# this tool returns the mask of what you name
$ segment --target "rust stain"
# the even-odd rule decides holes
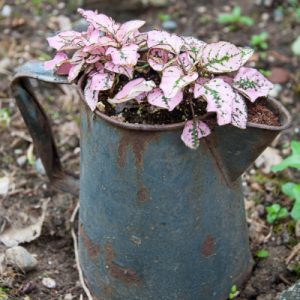
[[[214,247],[214,237],[211,235],[207,235],[205,241],[202,243],[201,248],[201,252],[204,257],[208,258],[213,255]]]
[[[96,259],[98,257],[99,253],[99,245],[97,245],[91,242],[90,240],[86,235],[84,231],[83,225],[81,225],[80,230],[81,235],[83,239],[84,245],[87,252],[92,259]]]
[[[109,285],[105,285],[104,283],[101,283],[99,284],[104,294],[109,297],[112,295],[114,289],[113,287]]]
[[[90,113],[90,108],[84,103],[86,102],[82,102],[83,104],[86,115],[87,121],[88,130],[88,134],[92,133],[91,132],[91,128]]]
[[[135,158],[136,166],[140,166],[143,161],[143,154],[145,150],[145,144],[151,140],[154,140],[158,142],[159,142],[159,133],[155,132],[145,132],[135,131],[137,132],[131,131],[124,131],[122,136],[119,141],[118,150],[118,155],[117,162],[120,168],[123,168],[125,165],[125,156],[127,148],[131,146]]]
[[[105,258],[106,266],[108,267],[107,271],[109,272],[110,276],[121,281],[122,283],[127,284],[131,284],[135,285],[139,287],[140,285],[141,284],[137,274],[132,270],[119,266],[113,262],[113,258],[114,259],[116,255],[115,254],[114,249],[111,243],[107,243],[109,244],[106,244],[104,252],[105,252]]]
[[[141,186],[137,194],[138,200],[142,202],[144,202],[148,200],[147,194],[147,190],[145,186]]]

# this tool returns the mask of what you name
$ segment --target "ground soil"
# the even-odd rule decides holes
[[[4,216],[9,217],[16,228],[30,225],[30,214],[32,208],[40,203],[40,199],[51,197],[41,236],[33,242],[22,245],[31,253],[35,254],[39,263],[37,269],[26,274],[19,274],[10,267],[0,280],[0,288],[12,299],[40,300],[63,299],[66,294],[72,294],[75,300],[85,294],[79,283],[78,272],[75,265],[74,248],[70,232],[70,217],[78,199],[51,187],[46,176],[38,173],[36,167],[27,163],[21,166],[16,162],[19,157],[26,154],[30,144],[28,132],[14,101],[9,87],[9,83],[14,73],[25,62],[33,58],[48,59],[54,55],[54,50],[48,47],[45,39],[61,29],[58,21],[49,19],[54,16],[64,15],[72,22],[76,22],[80,16],[70,13],[66,6],[57,1],[0,1],[0,11],[5,3],[14,9],[10,18],[0,17],[0,109],[9,108],[11,119],[9,128],[2,122],[0,128],[0,177],[9,175],[14,186],[6,197],[1,197],[0,220],[0,228]],[[293,115],[293,125],[283,133],[272,145],[283,158],[290,154],[290,141],[299,139],[299,119],[300,107],[299,98],[300,74],[298,68],[300,61],[299,56],[293,55],[290,45],[300,33],[299,23],[293,13],[288,12],[288,1],[274,0],[270,7],[265,6],[262,0],[260,5],[254,5],[257,1],[247,0],[242,3],[224,0],[188,0],[175,2],[170,7],[149,9],[135,17],[148,21],[143,30],[160,29],[162,24],[158,17],[158,13],[168,14],[178,25],[177,33],[187,36],[194,36],[206,42],[229,41],[240,46],[248,46],[252,35],[265,31],[269,32],[268,51],[258,50],[247,66],[268,70],[274,67],[283,68],[290,74],[290,81],[281,85],[282,90],[277,97]],[[289,214],[284,218],[278,220],[271,226],[267,223],[265,208],[275,203],[287,208],[290,213],[294,202],[280,192],[280,186],[287,181],[300,182],[300,175],[295,171],[282,174],[264,174],[261,167],[251,166],[244,176],[243,181],[245,198],[255,204],[246,210],[250,236],[249,243],[256,263],[251,276],[244,286],[238,289],[240,293],[235,299],[240,300],[261,300],[278,299],[279,294],[298,279],[299,254],[293,260],[295,268],[287,268],[284,261],[294,247],[300,240],[295,233],[295,223]],[[58,148],[64,167],[79,173],[79,104],[79,100],[74,87],[64,86],[59,88],[51,84],[38,84],[33,81],[37,94],[51,121]],[[254,18],[255,26],[249,27],[239,24],[237,31],[228,31],[225,25],[216,22],[216,17],[237,4],[241,5],[242,14]],[[50,290],[43,286],[40,278],[47,276],[56,280],[57,288]],[[283,21],[277,22],[274,17],[274,11],[281,5],[284,10]],[[248,104],[249,122],[260,101],[254,105]],[[267,250],[269,254],[265,259],[256,257],[257,250]],[[7,247],[0,243],[0,253],[4,253]],[[291,101],[286,102],[286,95],[290,95]],[[27,138],[20,137],[20,133],[24,134]],[[262,224],[254,228],[255,223]],[[36,152],[33,159],[37,159]],[[31,289],[28,282],[32,284]]]

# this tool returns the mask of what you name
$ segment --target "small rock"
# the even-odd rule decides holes
[[[251,216],[252,219],[257,220],[259,219],[259,215],[257,211],[256,211],[252,213]]]
[[[37,158],[35,166],[36,167],[36,171],[40,174],[45,175],[46,173],[44,167],[40,158]]]
[[[229,5],[225,5],[224,7],[223,5],[223,10],[226,12],[231,12],[232,10],[230,6]]]
[[[98,102],[96,106],[99,110],[100,112],[104,113],[105,111],[105,106],[101,101],[99,102]]]
[[[263,13],[261,16],[262,21],[267,22],[269,20],[270,16],[268,13]]]
[[[300,298],[300,281],[297,281],[293,286],[286,290],[280,295],[279,300],[299,300]]]
[[[14,152],[15,155],[19,155],[23,154],[23,150],[21,149],[15,149]]]
[[[254,182],[251,184],[251,188],[254,190],[258,191],[262,191],[262,188],[260,184],[256,182]]]
[[[44,277],[42,281],[42,284],[46,287],[50,289],[54,289],[56,287],[56,283],[53,279],[48,277],[49,278]]]
[[[63,2],[59,2],[57,6],[58,9],[62,9],[65,8],[65,3]]]
[[[282,68],[277,68],[275,67],[270,69],[271,75],[267,75],[266,78],[270,81],[275,84],[282,84],[287,82],[290,80],[290,76],[288,72]]]
[[[177,28],[177,23],[174,21],[169,20],[167,21],[162,22],[162,28],[165,30],[175,31]]]
[[[264,4],[266,7],[270,7],[273,3],[273,0],[264,0]]]
[[[286,288],[285,284],[284,283],[280,283],[277,287],[276,290],[279,292],[283,292]]]
[[[17,158],[17,164],[21,167],[22,167],[26,164],[27,160],[27,157],[24,155],[23,155]]]
[[[269,95],[275,98],[279,95],[279,92],[283,89],[281,85],[279,84],[275,84],[273,89],[271,91],[270,89]]]
[[[295,229],[295,233],[297,237],[300,237],[300,221],[299,219],[296,223]]]
[[[275,22],[281,22],[283,20],[284,16],[283,12],[281,10],[275,9],[277,10],[274,10],[273,14]]]
[[[74,23],[73,28],[74,31],[82,32],[83,31],[87,31],[89,24],[86,20],[85,18],[82,18],[80,19]]]
[[[8,5],[4,5],[1,11],[1,15],[4,17],[10,17],[12,13],[12,8]]]
[[[73,298],[72,294],[67,294],[64,296],[64,300],[72,300]]]
[[[0,62],[0,68],[3,69],[10,70],[11,64],[12,66],[12,62],[11,59],[10,59],[6,57],[7,58],[2,59]]]
[[[261,218],[264,214],[265,212],[265,207],[261,204],[260,204],[255,207],[257,208],[255,208]]]
[[[16,246],[11,248],[7,249],[5,254],[7,259],[10,263],[12,263],[15,268],[24,272],[26,272],[35,269],[38,263],[38,261],[28,253],[26,249],[20,246]]]
[[[208,9],[204,6],[200,6],[197,8],[197,12],[200,13],[205,13],[207,10]]]

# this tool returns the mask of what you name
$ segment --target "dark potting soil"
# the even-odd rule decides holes
[[[192,113],[190,105],[187,99],[193,95],[190,93],[184,93],[184,99],[174,110],[170,111],[163,109],[156,108],[147,102],[128,101],[124,103],[118,104],[114,107],[106,100],[115,96],[129,80],[125,75],[119,75],[119,82],[109,91],[104,91],[99,93],[99,99],[105,106],[105,114],[111,117],[117,118],[121,121],[138,124],[145,124],[158,125],[179,123],[192,119]],[[253,103],[252,103],[246,99],[246,102],[248,110],[248,121],[254,123],[272,126],[280,126],[278,118],[278,114],[274,113],[267,108],[263,98],[259,98]],[[193,99],[193,106],[196,118],[197,117],[206,115],[205,118],[209,123],[216,122],[216,113],[211,113],[207,114],[206,110],[207,102],[203,99]],[[153,80],[158,86],[162,80],[157,72],[148,66],[149,67],[136,69],[134,78],[144,78],[147,80]],[[138,63],[138,67],[143,67],[146,62],[145,54],[141,54],[141,58],[144,62]]]

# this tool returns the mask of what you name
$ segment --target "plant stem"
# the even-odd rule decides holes
[[[148,67],[149,66],[149,62],[148,64],[146,64],[142,66],[134,68],[134,70],[142,69]]]
[[[188,97],[188,99],[192,113],[193,120],[194,118],[195,120],[195,115],[193,105],[192,98],[193,100],[193,94],[189,94]]]

